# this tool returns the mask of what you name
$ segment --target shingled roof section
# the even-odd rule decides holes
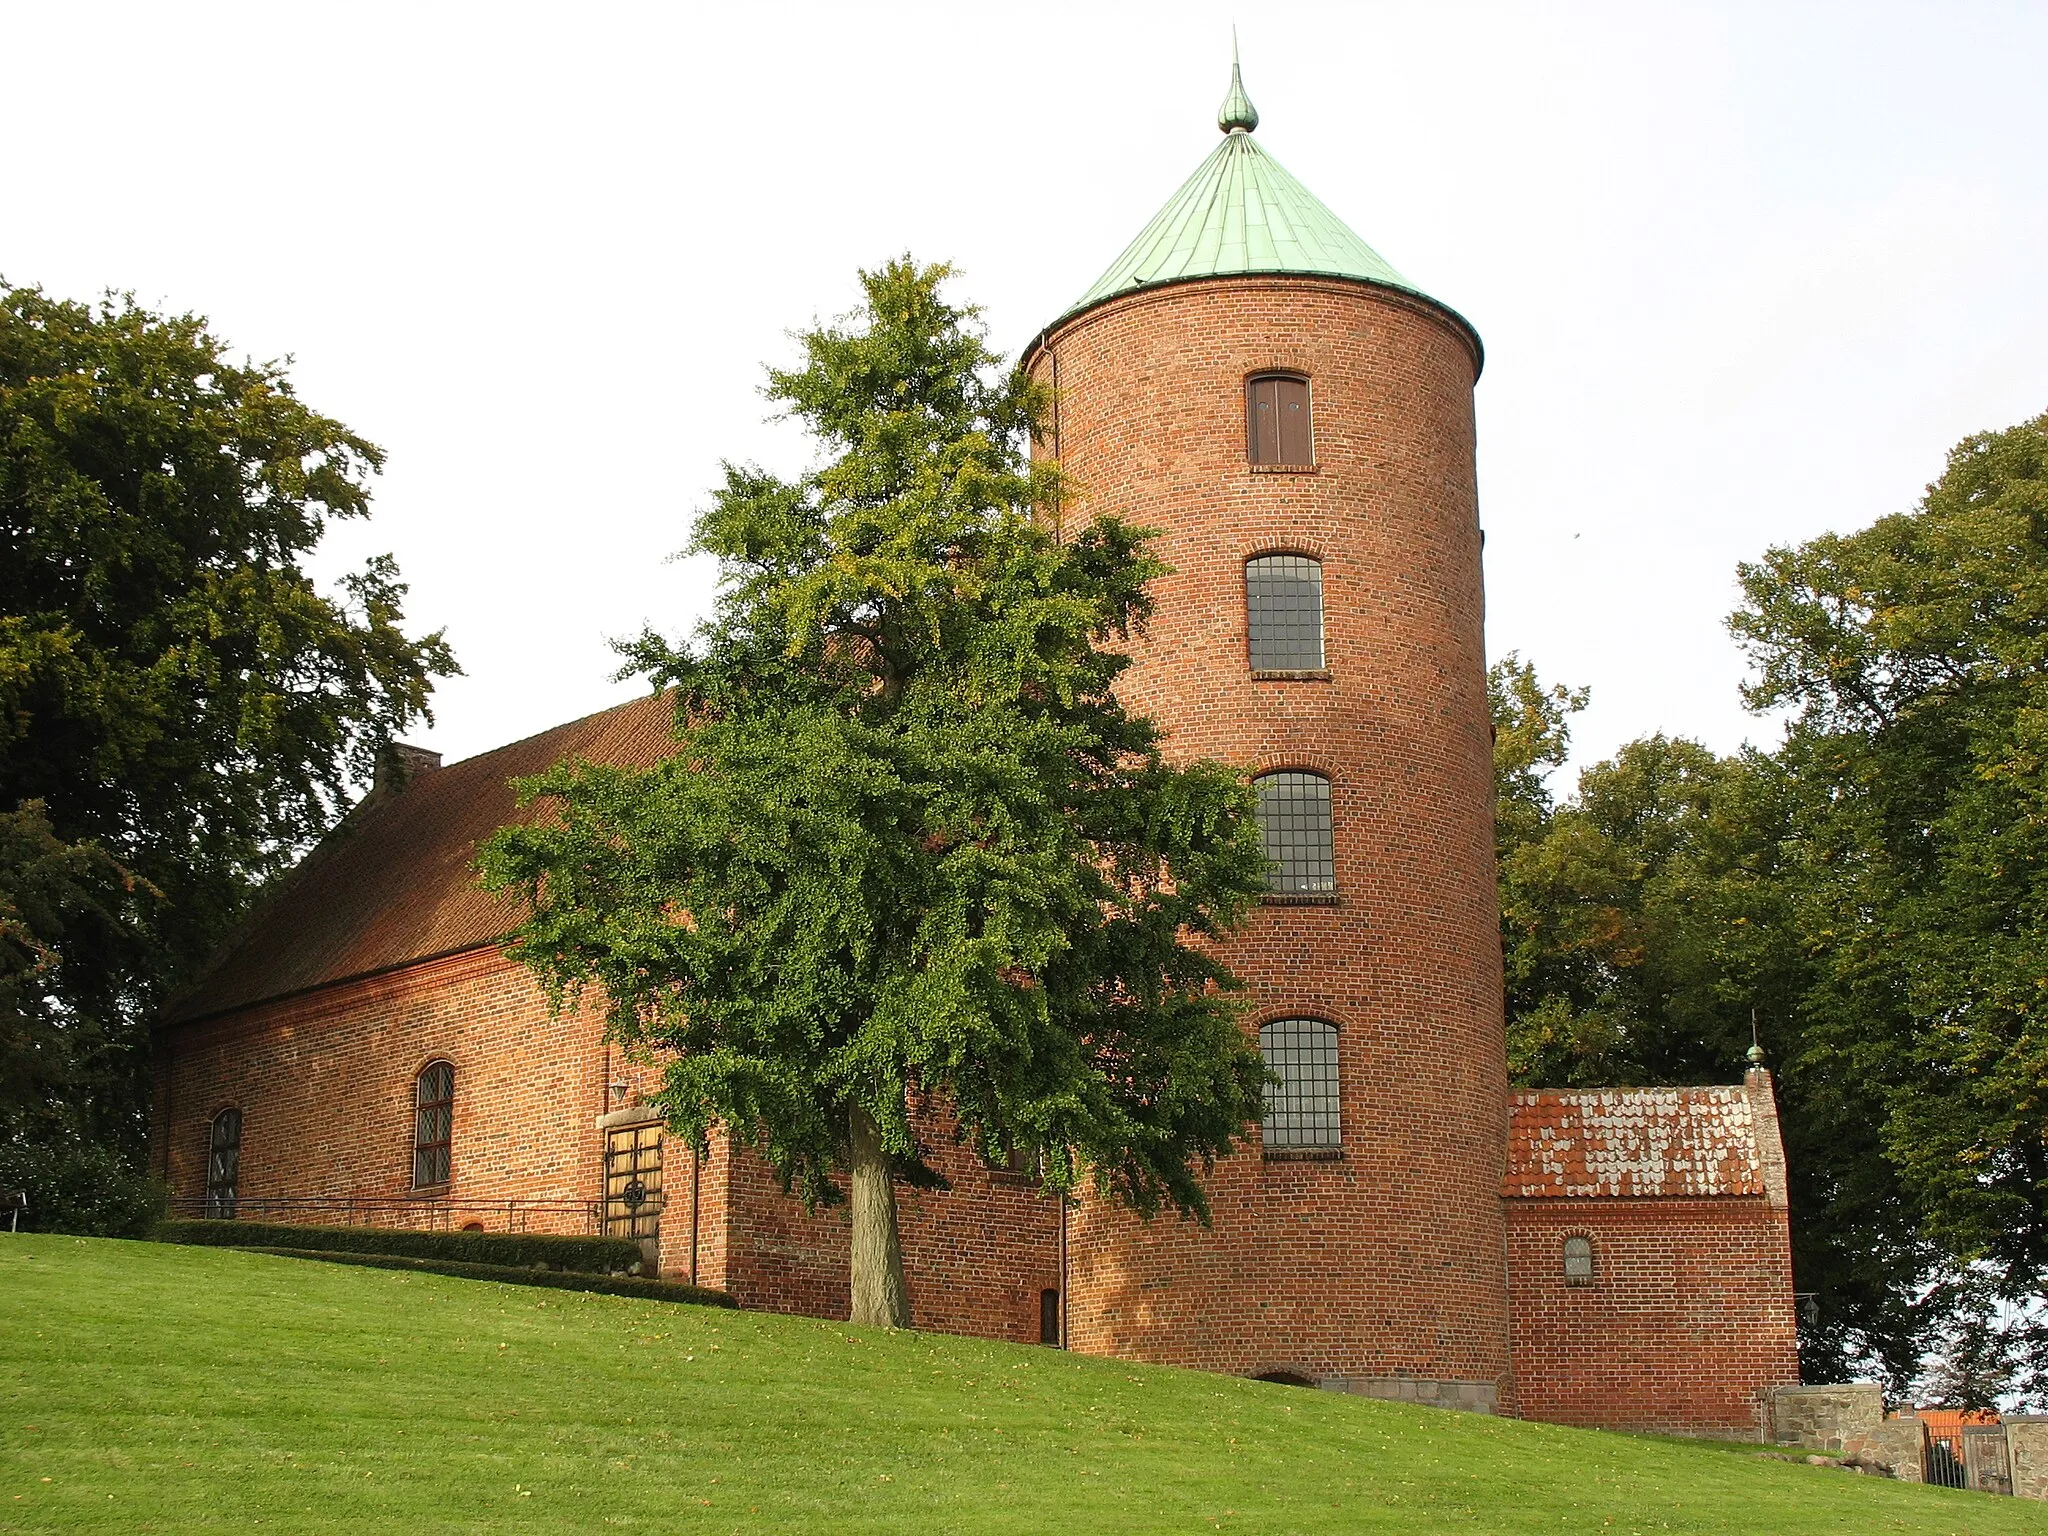
[[[510,783],[571,757],[628,767],[650,765],[674,750],[670,696],[651,695],[451,765],[419,773],[400,791],[369,796],[264,900],[194,988],[167,1010],[165,1023],[188,1022],[429,958],[498,942],[517,924],[517,902],[479,888],[474,863],[479,844],[499,827],[526,819]]]
[[[1503,1192],[1507,1198],[1659,1197],[1761,1196],[1768,1193],[1756,1111],[1749,1091],[1740,1086],[1518,1092],[1511,1096],[1508,1167]]]

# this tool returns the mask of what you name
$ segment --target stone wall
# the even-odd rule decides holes
[[[2004,1424],[2010,1468],[2012,1492],[2018,1497],[2048,1501],[2048,1419],[2007,1419]]]
[[[1849,1443],[1868,1435],[1884,1422],[1883,1388],[1873,1382],[1836,1385],[1782,1386],[1771,1389],[1767,1395],[1770,1437],[1776,1444],[1801,1446],[1818,1451],[1842,1452]]]

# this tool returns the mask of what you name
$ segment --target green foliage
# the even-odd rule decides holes
[[[1063,544],[1033,518],[1057,488],[1056,470],[1024,453],[1041,394],[986,351],[974,313],[942,298],[946,269],[902,261],[863,275],[866,302],[852,326],[805,333],[803,368],[771,372],[768,394],[813,433],[824,464],[796,481],[732,465],[692,545],[719,558],[726,581],[716,614],[683,649],[647,634],[631,650],[632,667],[677,691],[679,753],[647,771],[566,764],[524,786],[557,813],[497,836],[484,853],[486,880],[531,902],[515,951],[556,996],[599,988],[614,1036],[666,1062],[662,1104],[686,1137],[726,1124],[811,1200],[833,1199],[853,1111],[872,1115],[899,1175],[929,1179],[916,1113],[943,1104],[984,1157],[1039,1153],[1051,1188],[1093,1180],[1137,1209],[1204,1210],[1194,1165],[1224,1152],[1259,1109],[1265,1071],[1239,1024],[1230,977],[1202,942],[1240,920],[1265,878],[1248,787],[1222,766],[1164,764],[1150,723],[1125,712],[1110,688],[1127,663],[1114,647],[1148,614],[1148,536],[1106,517]]]
[[[0,1423],[10,1528],[33,1532],[93,1529],[597,1533],[832,1532],[837,1536],[973,1531],[979,1536],[1139,1536],[1207,1530],[1393,1536],[1458,1530],[1513,1536],[1630,1532],[2005,1536],[2041,1528],[2039,1506],[1797,1464],[1762,1446],[1592,1432],[983,1340],[325,1264],[299,1264],[245,1252],[34,1237],[0,1242],[0,1316],[9,1320]]]
[[[17,1216],[20,1231],[60,1231],[107,1237],[140,1237],[163,1216],[165,1192],[126,1147],[111,1146],[60,1127],[55,1130],[32,1122],[0,1137],[0,1189],[23,1191],[29,1204]],[[0,1229],[6,1228],[8,1212],[0,1212]]]
[[[308,1226],[237,1220],[174,1220],[159,1223],[150,1234],[158,1240],[173,1243],[357,1253],[496,1266],[535,1267],[602,1275],[635,1271],[643,1260],[639,1243],[625,1238],[529,1233],[502,1233],[381,1228],[366,1226]]]
[[[330,826],[351,778],[361,780],[390,736],[424,713],[432,678],[455,670],[439,635],[411,641],[400,631],[403,588],[388,557],[344,578],[339,598],[321,595],[300,566],[331,520],[367,515],[367,477],[382,461],[376,447],[299,402],[279,365],[235,364],[197,316],[156,316],[122,297],[93,308],[0,284],[0,812],[12,817],[0,831],[0,1048],[6,1051],[5,1133],[54,1150],[74,1136],[139,1155],[150,1010],[192,973],[247,905],[252,891]]]
[[[1797,781],[1780,762],[1755,752],[1720,759],[1697,743],[1655,736],[1624,745],[1614,758],[1581,771],[1575,796],[1556,806],[1504,774],[1504,820],[1520,816],[1524,830],[1503,852],[1500,873],[1510,1064],[1516,1082],[1535,1087],[1724,1082],[1739,1072],[1754,1017],[1773,1056],[1791,1180],[1793,1245],[1797,1284],[1820,1298],[1820,1319],[1801,1328],[1804,1370],[1811,1379],[1840,1379],[1876,1364],[1899,1389],[1913,1374],[1930,1325],[1921,1294],[1938,1257],[1918,1232],[1859,1086],[1827,1052],[1807,1049],[1804,1005],[1814,981],[1800,927],[1801,850],[1794,836]],[[1519,663],[1520,693],[1496,688],[1496,711],[1519,696],[1554,698]]]
[[[1887,517],[1861,532],[1776,550],[1742,572],[1747,604],[1731,621],[1759,667],[1751,703],[1798,710],[1782,760],[1800,784],[1801,922],[1819,979],[1807,1002],[1813,1050],[1843,1063],[1881,1124],[1883,1141],[1934,1238],[1959,1259],[1991,1262],[2017,1291],[2039,1291],[2048,1248],[2048,885],[2042,865],[2048,842],[2048,416],[1961,443],[1915,513]]]

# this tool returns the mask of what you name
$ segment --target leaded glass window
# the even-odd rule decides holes
[[[1296,1018],[1273,1021],[1260,1026],[1260,1047],[1267,1067],[1279,1080],[1267,1084],[1263,1125],[1264,1146],[1269,1150],[1311,1150],[1340,1148],[1339,1085],[1336,1027],[1320,1019]]]
[[[1254,671],[1312,671],[1324,668],[1322,567],[1319,561],[1303,555],[1279,554],[1256,557],[1245,564],[1250,663]]]
[[[442,1061],[429,1064],[416,1079],[415,1137],[412,1181],[415,1189],[444,1185],[450,1181],[450,1160],[454,1074],[452,1064]]]
[[[1272,891],[1280,895],[1323,893],[1335,891],[1330,788],[1330,780],[1318,774],[1294,770],[1263,774],[1254,783],[1257,799],[1257,816],[1269,865],[1269,881]]]
[[[237,1191],[239,1176],[239,1151],[242,1129],[242,1114],[238,1108],[226,1108],[217,1113],[210,1122],[208,1155],[206,1169],[206,1216],[211,1219],[234,1219],[237,1214]]]
[[[1583,1235],[1573,1235],[1564,1240],[1562,1252],[1564,1277],[1567,1284],[1588,1285],[1594,1281],[1594,1257],[1591,1239]]]

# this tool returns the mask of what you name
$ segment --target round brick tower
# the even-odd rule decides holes
[[[1058,402],[1044,443],[1075,482],[1066,525],[1108,512],[1155,530],[1171,573],[1155,585],[1157,612],[1120,691],[1163,726],[1171,755],[1216,757],[1262,777],[1262,824],[1286,878],[1227,949],[1283,1085],[1262,1138],[1212,1173],[1213,1228],[1163,1217],[1147,1225],[1092,1201],[1072,1212],[1066,1251],[1066,1342],[1085,1351],[1346,1386],[1380,1395],[1503,1407],[1511,1403],[1502,1206],[1506,1088],[1472,403],[1481,345],[1465,320],[1408,284],[1261,149],[1235,66],[1218,148],[1094,288],[1032,343],[1026,362]]]

